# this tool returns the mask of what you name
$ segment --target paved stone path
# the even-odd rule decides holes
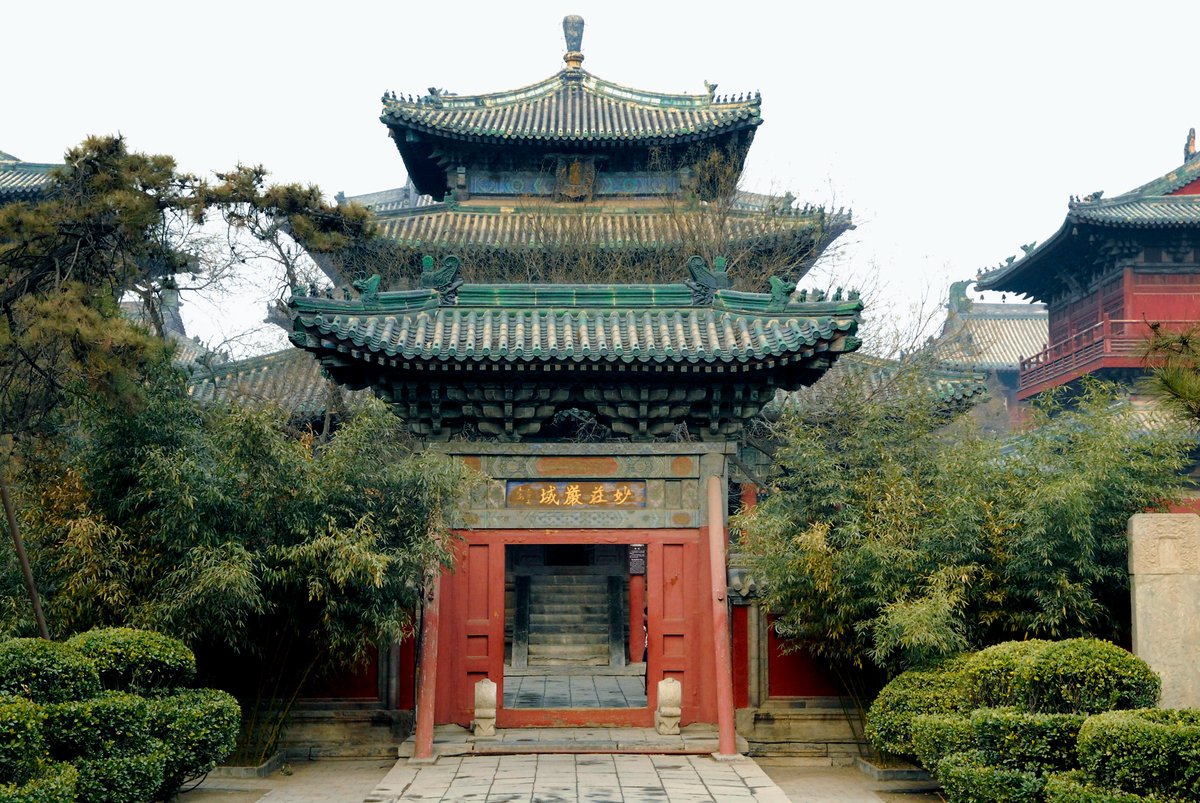
[[[753,760],[746,758],[721,763],[708,756],[618,755],[514,755],[442,757],[433,765],[414,765],[401,760],[366,799],[367,803],[399,803],[403,801],[487,801],[491,803],[567,803],[574,800],[589,803],[648,801],[690,802],[711,801],[770,801],[784,803],[790,800]]]
[[[506,675],[503,706],[508,708],[645,708],[648,704],[643,678],[639,676],[597,675],[547,675],[513,676]]]

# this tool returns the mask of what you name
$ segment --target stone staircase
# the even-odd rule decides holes
[[[610,607],[608,577],[601,575],[571,574],[543,574],[530,577],[528,652],[529,666],[593,666],[608,665],[610,658]]]

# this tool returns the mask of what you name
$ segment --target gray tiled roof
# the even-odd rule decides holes
[[[289,347],[284,350],[208,368],[198,367],[189,381],[189,396],[201,403],[225,402],[255,405],[274,404],[301,418],[315,418],[323,415],[330,404],[331,392],[341,392],[322,372],[319,362],[310,353]]]
[[[975,303],[968,311],[952,314],[947,320],[942,333],[930,346],[932,354],[941,363],[985,371],[1018,370],[1021,359],[1040,353],[1048,343],[1048,314],[1044,304],[983,304]]]
[[[416,129],[454,138],[481,141],[553,141],[597,143],[638,141],[651,142],[700,138],[719,131],[754,127],[761,123],[759,95],[719,98],[709,95],[665,94],[638,90],[605,81],[581,69],[567,68],[543,81],[515,90],[491,94],[462,96],[443,93],[418,97],[393,97],[386,100],[381,120],[390,127]]]
[[[50,173],[54,168],[63,166],[58,164],[24,162],[9,154],[0,151],[0,203],[35,199],[49,187],[52,181]]]
[[[1176,227],[1200,225],[1200,196],[1192,195],[1142,197],[1128,195],[1088,203],[1079,202],[1071,206],[1070,217],[1075,221],[1100,225],[1120,225],[1144,227]]]
[[[553,241],[555,237],[586,237],[597,246],[622,246],[637,245],[655,247],[677,243],[696,226],[708,222],[700,217],[692,223],[693,213],[657,208],[647,208],[631,211],[601,207],[583,214],[574,206],[565,212],[549,207],[531,210],[516,208],[467,205],[454,209],[444,204],[433,205],[380,216],[378,222],[381,235],[407,245],[431,247],[489,245],[529,245],[534,235]],[[823,230],[833,234],[853,227],[850,214],[831,214],[819,208],[769,215],[754,212],[732,211],[720,221],[733,241],[742,242],[782,237]]]

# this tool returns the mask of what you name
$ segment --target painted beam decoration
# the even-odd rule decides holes
[[[567,481],[539,481],[511,480],[506,483],[506,507],[525,509],[568,508],[617,508],[621,509],[644,508],[646,504],[646,482],[642,480],[594,481],[571,480]]]

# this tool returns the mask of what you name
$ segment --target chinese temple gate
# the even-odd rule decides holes
[[[383,117],[417,188],[439,202],[376,215],[398,258],[343,296],[294,295],[292,343],[314,354],[330,377],[351,389],[370,389],[393,405],[398,418],[429,447],[466,462],[486,476],[485,490],[462,511],[455,563],[425,613],[419,687],[418,744],[421,724],[473,722],[475,682],[486,678],[498,684],[497,726],[652,725],[658,680],[675,677],[683,686],[682,722],[717,722],[721,688],[746,705],[750,662],[747,611],[734,612],[730,641],[725,554],[731,463],[744,428],[778,393],[814,383],[839,355],[855,350],[861,303],[854,294],[793,293],[796,279],[850,220],[818,209],[791,209],[791,199],[744,196],[726,207],[705,248],[669,223],[721,200],[697,185],[695,166],[713,153],[731,155],[737,173],[760,119],[758,96],[666,95],[618,87],[582,70],[582,19],[568,17],[566,67],[547,80],[513,92],[468,96],[437,92],[417,99],[387,94]],[[514,281],[526,267],[531,239],[541,252],[578,247],[580,234],[557,225],[568,214],[591,220],[584,248],[624,252],[623,268],[639,272],[639,282]],[[763,293],[737,289],[742,277],[774,259],[786,279],[762,282]],[[531,213],[529,197],[545,205]]]

